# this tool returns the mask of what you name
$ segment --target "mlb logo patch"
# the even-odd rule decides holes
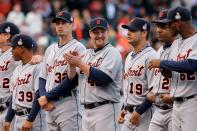
[[[63,16],[63,12],[60,12],[56,15],[59,16]]]

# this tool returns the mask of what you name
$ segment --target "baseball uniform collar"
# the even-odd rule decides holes
[[[109,44],[111,43],[109,41],[107,44],[100,48],[94,49],[94,51],[95,53],[101,50]]]
[[[138,52],[133,51],[131,55],[132,58],[135,58],[137,55],[138,54],[142,52],[142,51],[148,47],[150,47],[149,43],[148,43]]]

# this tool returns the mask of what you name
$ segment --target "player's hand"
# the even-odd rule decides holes
[[[139,121],[140,114],[135,111],[132,112],[134,113],[132,113],[130,118],[130,122],[133,126],[137,126],[137,125]]]
[[[10,123],[8,122],[4,122],[3,125],[3,131],[9,131],[10,125]]]
[[[33,65],[36,64],[40,63],[43,59],[44,58],[40,55],[34,55],[32,58],[32,59],[29,63]]]
[[[165,103],[169,104],[173,103],[173,99],[171,95],[170,97],[170,94],[161,94],[160,97],[161,100]]]
[[[26,119],[23,123],[22,127],[22,131],[30,131],[32,127],[32,125],[33,123],[27,120]]]
[[[126,114],[126,112],[125,111],[121,111],[118,115],[118,116],[117,120],[119,124],[123,124],[125,120],[124,118]]]
[[[150,61],[148,68],[150,69],[155,68],[159,68],[160,66],[160,61],[161,63],[160,59],[154,59]]]
[[[51,102],[49,102],[42,108],[46,111],[52,111],[55,107],[55,105]]]
[[[45,108],[44,107],[48,102],[47,98],[45,97],[47,96],[41,96],[38,100],[39,103],[41,108]]]
[[[69,53],[65,53],[64,57],[67,62],[72,66],[79,67],[81,65],[82,61],[82,57],[80,56],[78,55],[80,54],[76,54],[74,55]]]
[[[156,98],[155,94],[151,91],[151,92],[148,93],[146,97],[147,97],[148,100],[152,103],[154,103]]]

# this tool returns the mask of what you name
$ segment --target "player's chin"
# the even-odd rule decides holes
[[[13,55],[14,60],[16,61],[20,61],[21,60],[17,57]]]
[[[95,43],[98,48],[99,46],[99,48],[104,46],[105,42],[103,39],[96,40],[96,43]]]

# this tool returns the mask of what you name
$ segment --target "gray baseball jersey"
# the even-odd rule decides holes
[[[104,86],[100,86],[96,85],[93,81],[88,80],[88,76],[82,73],[80,73],[79,77],[80,81],[80,85],[81,103],[84,104],[107,101],[107,100],[112,102],[112,103],[101,105],[97,107],[90,109],[85,109],[83,116],[83,127],[84,131],[105,131],[103,130],[112,131],[118,131],[120,130],[120,126],[118,124],[116,120],[117,115],[120,110],[120,92],[122,69],[122,59],[119,51],[109,44],[108,44],[103,47],[103,48],[96,52],[92,49],[88,50],[85,56],[84,57],[84,62],[89,65],[102,71],[112,78],[112,82]]]
[[[174,101],[173,105],[172,122],[172,131],[187,131],[185,130],[191,131],[195,131],[197,128],[196,120],[197,116],[197,105],[196,100],[197,102],[197,97],[195,97],[188,100],[183,100],[182,102]],[[174,72],[172,73],[171,90],[171,95],[175,97],[186,97],[190,96],[195,95],[197,94],[197,87],[196,89],[197,82],[196,77],[197,79],[197,72],[191,73],[183,73]],[[190,37],[186,39],[178,39],[173,42],[172,47],[173,51],[170,54],[170,59],[176,61],[191,59],[197,60],[197,35],[196,33]]]
[[[69,51],[76,51],[80,53],[80,55],[84,54],[86,50],[84,46],[75,39],[72,39],[69,43],[60,48],[59,49],[58,44],[54,44],[47,48],[46,52],[45,53],[45,57],[44,57],[42,69],[40,77],[46,79],[46,85],[45,87],[47,92],[51,90],[55,87],[60,83],[61,83],[63,79],[67,74],[67,64],[65,60],[64,55],[65,53],[69,53]]]
[[[161,73],[159,68],[155,68],[154,74],[155,78],[154,76],[153,92],[156,94],[166,93],[170,93],[170,85],[171,79],[169,78],[165,78]],[[164,49],[163,45],[157,52],[158,52],[158,55],[161,60],[167,60],[169,59],[169,55],[171,51],[171,48],[170,47],[165,49],[164,51],[163,47]]]
[[[156,108],[156,109],[151,120],[148,131],[162,131],[160,130],[167,131],[171,131],[172,125],[172,108],[165,110],[161,109],[157,107]],[[154,79],[153,90],[152,90],[157,97],[156,98],[156,103],[154,104],[160,105],[164,105],[164,104],[161,99],[160,100],[159,94],[163,94],[165,93],[169,94],[170,92],[170,84],[171,80],[170,78],[166,78],[161,74],[160,69],[156,68],[155,67],[154,77],[155,75]],[[163,46],[158,50],[158,53],[161,60],[167,60],[169,59],[169,55],[171,51],[171,47],[166,48],[165,50]]]
[[[36,92],[38,88],[38,84],[40,69],[41,69],[40,67],[41,65],[40,64],[34,65],[28,64],[23,65],[22,64],[16,67],[16,68],[13,73],[13,75],[11,78],[11,83],[10,83],[12,87],[13,96],[12,103],[12,108],[15,110],[17,110],[25,108],[30,108],[32,107],[32,103],[34,99],[35,93]]]
[[[8,98],[11,94],[9,87],[10,79],[16,66],[17,66],[17,64],[14,60],[12,56],[12,52],[10,51],[13,49],[8,49],[8,50],[1,54],[0,57],[0,89],[1,87],[0,92],[0,99],[4,98]]]
[[[65,53],[69,53],[71,51],[75,51],[79,53],[79,55],[84,55],[86,51],[86,48],[79,42],[75,39],[73,39],[65,45],[61,47],[58,47],[58,44],[54,44],[47,48],[43,62],[42,67],[42,69],[40,77],[46,79],[46,85],[45,87],[47,92],[51,90],[61,83],[64,78],[67,74],[67,63],[65,60],[64,55]],[[60,130],[65,130],[80,131],[81,129],[81,115],[79,102],[78,98],[78,94],[72,93],[74,95],[67,97],[64,98],[57,101],[53,101],[56,107],[53,111],[49,112],[46,112],[46,116],[47,126],[49,131]]]
[[[197,88],[195,88],[197,84],[197,72],[192,73],[194,74],[185,73],[181,73],[173,72],[172,80],[171,85],[171,95],[173,95],[175,97],[185,97],[190,96],[194,94],[197,94]],[[197,43],[196,45],[197,39],[197,34],[194,35],[184,40],[180,39],[175,40],[172,45],[172,47],[173,51],[170,54],[170,59],[175,61],[179,61],[188,59],[192,59],[197,60]]]
[[[133,58],[131,54],[134,52],[129,53],[127,57],[125,62],[125,66],[123,78],[123,83],[124,95],[126,103],[132,105],[138,105],[142,103],[145,97],[145,94],[148,92],[149,88],[153,86],[154,80],[154,74],[153,76],[154,70],[150,70],[148,69],[148,65],[150,60],[158,57],[157,53],[152,47],[148,47],[143,50],[143,51],[136,55],[137,56]]]
[[[120,88],[121,84],[122,64],[122,59],[119,52],[115,49],[112,45],[108,44],[101,50],[96,52],[92,49],[89,49],[84,57],[84,62],[91,66],[99,69],[111,77],[113,81],[104,87],[100,87],[96,85],[95,85],[93,81],[88,81],[88,76],[84,75],[85,74],[80,73],[80,85],[82,85],[80,89],[81,97],[81,103],[88,103],[99,102],[103,101],[108,100],[115,102],[119,102],[120,100]]]

